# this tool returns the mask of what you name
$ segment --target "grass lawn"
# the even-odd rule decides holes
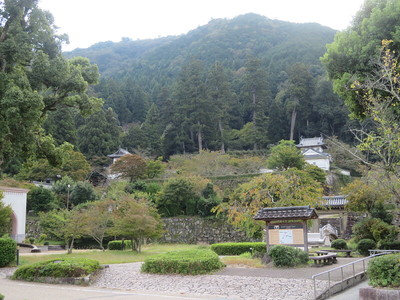
[[[107,250],[103,252],[99,250],[87,251],[80,251],[74,250],[71,254],[67,254],[63,251],[59,254],[38,254],[20,255],[20,265],[28,264],[53,259],[61,259],[66,257],[87,258],[93,259],[98,261],[102,264],[114,264],[136,262],[144,261],[148,257],[157,254],[173,251],[189,250],[192,249],[205,248],[206,246],[179,244],[150,244],[142,246],[142,253],[137,253],[131,250],[117,251],[115,250],[111,251]]]
[[[263,268],[267,267],[261,262],[261,259],[243,257],[239,256],[223,256],[225,257],[221,257],[221,260],[224,264],[229,265],[234,265],[250,267],[255,268]]]

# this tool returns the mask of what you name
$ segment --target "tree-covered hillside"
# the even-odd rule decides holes
[[[98,118],[94,116],[88,119],[75,118],[76,132],[76,146],[88,156],[109,154],[104,152],[111,145],[121,145],[130,151],[137,150],[152,155],[162,155],[166,157],[172,154],[196,152],[202,149],[217,150],[243,150],[264,149],[282,139],[325,134],[338,136],[343,139],[350,139],[347,131],[348,113],[341,100],[333,94],[331,83],[327,81],[319,59],[326,52],[326,44],[333,41],[336,31],[318,24],[298,24],[269,19],[255,14],[247,14],[231,19],[216,19],[181,36],[167,37],[151,40],[137,40],[123,39],[120,43],[106,42],[97,44],[87,49],[77,49],[65,55],[70,56],[85,56],[100,67],[101,82],[94,90],[96,96],[104,99],[104,109],[111,109],[116,115],[112,118]],[[57,118],[50,117],[46,125],[52,135],[60,137]],[[123,128],[122,133],[108,135],[103,129],[102,138],[97,138],[98,128],[112,128],[119,125]],[[104,141],[107,145],[96,144]],[[98,119],[98,127],[94,125]]]
[[[326,51],[325,45],[332,42],[336,31],[315,23],[299,24],[269,19],[255,14],[245,14],[232,19],[216,19],[181,36],[160,38],[152,40],[136,40],[124,39],[118,43],[108,42],[98,43],[87,49],[77,49],[65,55],[70,56],[85,56],[98,65],[102,76],[118,78],[130,75],[148,91],[159,85],[170,84],[178,75],[183,65],[192,59],[200,59],[208,68],[218,60],[227,70],[238,71],[243,67],[250,55],[259,58],[266,69],[272,74],[278,73],[284,70],[293,63],[301,62],[310,65],[320,65],[319,59]]]

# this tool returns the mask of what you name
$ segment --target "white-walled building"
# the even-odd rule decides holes
[[[310,164],[315,165],[320,168],[326,171],[330,170],[331,155],[329,153],[325,153],[324,150],[326,147],[322,137],[316,137],[312,138],[300,138],[300,142],[297,146],[301,151],[303,155],[306,162]]]
[[[17,242],[23,242],[25,238],[26,216],[27,194],[30,191],[27,189],[6,187],[0,186],[0,190],[3,194],[3,198],[1,200],[6,206],[9,205],[13,211],[12,218],[12,230],[11,237]]]

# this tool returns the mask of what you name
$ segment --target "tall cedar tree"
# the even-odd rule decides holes
[[[267,109],[269,93],[267,77],[267,74],[261,65],[261,60],[253,58],[248,60],[246,64],[246,71],[244,81],[244,85],[241,91],[241,100],[246,108],[247,106],[246,112],[248,115],[248,121],[253,123],[254,133],[254,141],[253,148],[254,150],[265,147],[268,141],[267,124]]]

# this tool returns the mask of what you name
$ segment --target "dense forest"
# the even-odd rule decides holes
[[[65,107],[49,114],[44,126],[47,132],[55,138],[58,144],[68,141],[89,158],[99,157],[114,152],[119,146],[153,157],[162,156],[166,157],[178,153],[193,153],[203,149],[224,151],[264,149],[282,139],[298,139],[302,136],[318,136],[322,134],[336,136],[345,141],[350,141],[348,112],[341,99],[333,93],[332,83],[328,81],[319,59],[326,51],[326,44],[333,41],[336,31],[318,24],[297,24],[270,19],[256,14],[247,14],[231,19],[216,19],[181,36],[173,36],[150,40],[132,40],[125,38],[119,43],[107,42],[99,43],[87,49],[79,49],[65,53],[66,57],[83,56],[98,65],[101,76],[100,83],[91,90],[93,95],[104,100],[103,109],[86,118],[81,117],[74,109]]]

